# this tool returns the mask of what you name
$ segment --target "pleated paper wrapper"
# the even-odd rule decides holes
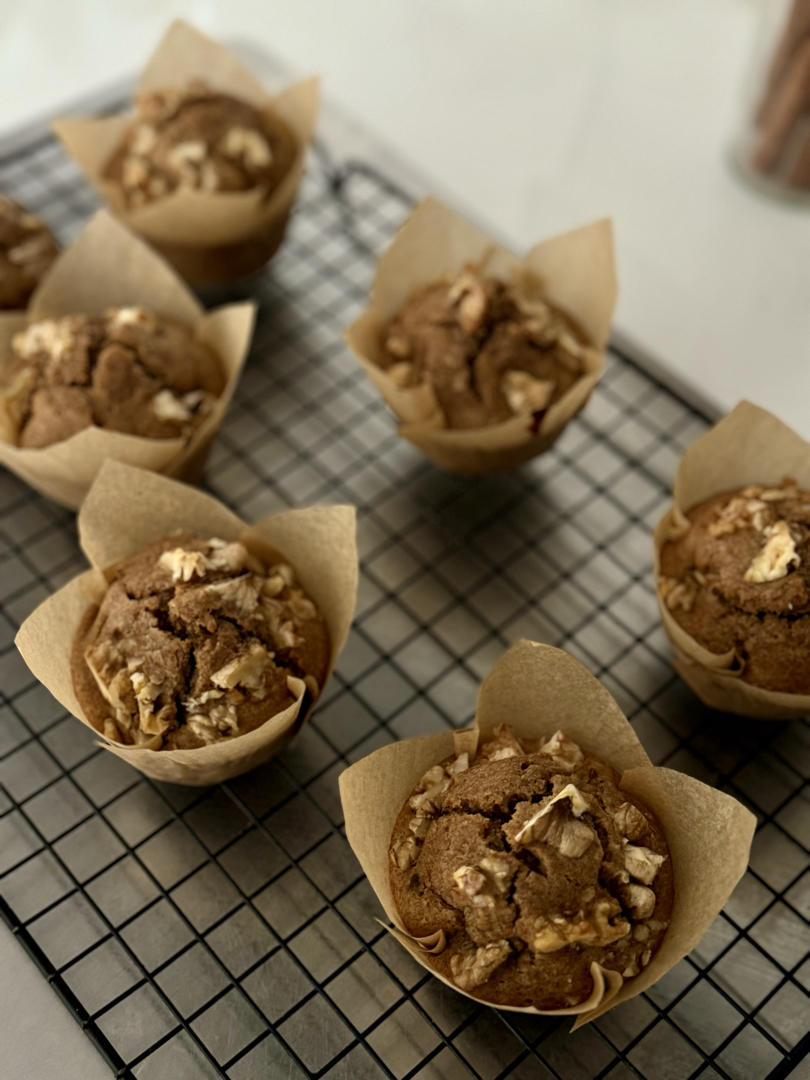
[[[32,672],[65,708],[87,726],[93,727],[75,695],[71,672],[71,647],[81,620],[89,606],[98,604],[108,584],[104,572],[156,540],[178,530],[204,536],[269,545],[290,561],[300,582],[323,616],[329,632],[330,652],[326,681],[345,643],[354,613],[358,575],[354,507],[332,506],[287,510],[264,518],[250,527],[210,495],[156,474],[110,461],[102,468],[78,516],[80,543],[93,568],[79,575],[44,602],[23,622],[15,643]],[[304,723],[313,703],[303,680],[290,676],[287,682],[296,702],[251,732],[194,749],[139,749],[99,737],[103,747],[154,779],[197,787],[222,782],[257,766],[279,752]]]
[[[570,419],[583,408],[604,370],[604,358],[617,292],[611,221],[604,219],[539,243],[521,259],[493,243],[490,238],[458,213],[428,197],[415,208],[379,261],[368,308],[348,329],[346,339],[364,369],[398,419],[400,435],[417,445],[436,465],[455,473],[480,474],[510,469],[549,449]],[[569,314],[583,331],[591,346],[585,350],[583,374],[558,401],[549,406],[537,425],[532,416],[519,416],[479,429],[448,429],[430,384],[399,388],[379,363],[382,353],[382,332],[385,325],[419,289],[447,275],[457,275],[469,262],[507,283],[516,273],[539,284],[539,295]]]
[[[200,478],[211,443],[221,425],[249,350],[256,308],[252,301],[225,305],[206,313],[167,263],[105,211],[99,211],[74,242],[57,259],[33,295],[26,313],[0,313],[0,462],[41,493],[72,509],[77,509],[106,457],[194,482]],[[31,448],[17,445],[18,433],[3,394],[3,372],[10,361],[11,337],[36,320],[73,314],[101,314],[109,307],[139,306],[191,326],[197,339],[211,347],[219,356],[226,379],[225,387],[202,422],[194,429],[189,438],[154,439],[90,426],[50,446]]]
[[[238,98],[261,112],[279,116],[291,130],[297,143],[295,156],[286,174],[272,191],[256,188],[245,191],[212,193],[188,189],[179,190],[134,210],[126,206],[119,185],[103,176],[106,166],[127,133],[133,117],[130,112],[92,119],[68,118],[54,121],[51,127],[97,191],[121,220],[155,246],[186,280],[197,287],[223,285],[260,269],[280,245],[303,174],[307,150],[314,133],[319,106],[320,82],[316,76],[294,84],[272,97],[255,77],[227,48],[213,41],[182,20],[174,21],[157,47],[137,83],[137,94],[181,87],[191,79],[200,78],[213,90]]]
[[[389,879],[389,846],[394,823],[404,803],[428,769],[450,755],[467,749],[472,757],[478,742],[501,724],[510,724],[518,737],[539,738],[560,729],[587,752],[613,765],[621,775],[620,787],[647,805],[657,816],[665,832],[674,872],[674,904],[670,926],[649,965],[637,976],[626,980],[618,973],[592,964],[593,993],[577,1007],[551,1011],[501,1005],[496,1008],[541,1015],[575,1015],[577,1028],[650,987],[695,947],[722,907],[746,868],[756,819],[738,801],[684,774],[652,765],[631,726],[610,694],[580,663],[561,650],[525,640],[515,644],[495,666],[479,689],[475,728],[408,739],[385,746],[350,767],[339,778],[347,838],[393,927],[389,930],[420,965],[458,992],[479,1002],[436,971],[426,958],[436,936],[418,940],[407,934],[396,910]]]
[[[659,574],[661,549],[668,540],[680,538],[687,526],[686,514],[691,508],[715,495],[740,489],[753,484],[778,487],[785,477],[794,477],[801,489],[810,490],[810,445],[770,412],[744,400],[707,433],[692,444],[681,459],[674,484],[673,505],[658,524],[654,536],[656,578]],[[769,690],[753,685],[742,678],[743,664],[734,649],[724,653],[714,653],[703,647],[680,626],[664,602],[659,589],[657,596],[663,625],[675,651],[674,665],[679,674],[705,704],[718,710],[759,719],[782,720],[810,715],[810,695]]]

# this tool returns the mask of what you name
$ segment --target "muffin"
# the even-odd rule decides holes
[[[307,149],[314,135],[319,103],[319,79],[308,78],[271,95],[229,50],[183,21],[175,20],[165,33],[136,83],[135,110],[94,118],[62,118],[51,127],[104,200],[127,226],[150,242],[187,282],[197,287],[226,286],[261,269],[281,244],[304,171]]]
[[[520,287],[520,280],[508,283],[483,273],[480,268],[470,264],[460,273],[420,288],[383,328],[379,364],[397,385],[404,388],[430,383],[447,428],[481,428],[519,416],[529,416],[537,426],[550,405],[561,398],[582,374],[586,341],[569,316],[540,297],[541,284],[535,281],[533,291]]]
[[[306,681],[316,696],[325,678],[330,655],[328,630],[314,603],[300,586],[292,566],[279,553],[256,553],[241,542],[179,534],[160,539],[114,568],[102,600],[88,609],[76,633],[72,653],[72,676],[76,696],[91,724],[111,741],[149,749],[193,749],[250,732],[294,703],[295,697],[288,685],[289,674]]]
[[[195,482],[200,480],[211,444],[222,422],[250,347],[256,305],[252,302],[223,304],[206,312],[164,259],[103,210],[97,213],[56,261],[36,290],[26,311],[5,314],[0,322],[0,462],[39,492],[74,510],[81,504],[105,459],[113,459]]]
[[[768,720],[810,716],[810,444],[769,412],[744,400],[685,450],[674,481],[673,502],[654,530],[654,549],[658,604],[664,629],[674,649],[674,668],[707,706],[730,713]]]
[[[100,469],[78,513],[79,542],[91,565],[42,602],[22,624],[14,642],[33,673],[72,716],[99,736],[104,749],[155,780],[205,787],[244,773],[278,753],[300,729],[321,693],[347,638],[355,606],[358,574],[354,507],[319,506],[280,511],[249,525],[209,494],[156,473],[107,459]]]
[[[103,177],[119,185],[126,208],[138,208],[181,189],[219,193],[261,189],[269,195],[289,170],[297,150],[295,136],[281,117],[267,110],[260,112],[250,104],[231,95],[215,91],[201,79],[191,79],[185,86],[142,93],[137,98],[133,123],[103,170]]]
[[[691,951],[714,921],[746,867],[756,818],[732,797],[675,770],[653,766],[626,717],[608,691],[574,658],[550,646],[521,640],[499,660],[479,688],[474,725],[407,739],[380,747],[345,770],[338,779],[347,838],[390,924],[389,932],[417,963],[460,994],[496,1007],[536,1015],[574,1015],[577,1027],[650,988]]]
[[[587,401],[602,374],[616,291],[611,222],[600,221],[538,243],[521,258],[502,248],[463,217],[430,197],[414,209],[379,260],[367,308],[346,331],[346,339],[364,370],[399,421],[399,434],[423,451],[434,464],[453,472],[475,475],[511,469],[548,449]]]
[[[188,438],[211,410],[226,381],[221,360],[208,345],[196,339],[188,326],[136,306],[108,310],[101,316],[79,314],[35,321],[12,337],[6,374],[5,407],[14,422],[19,447],[41,448],[66,439],[89,426],[155,439]]]
[[[585,1002],[593,991],[592,962],[631,979],[650,963],[670,922],[673,898],[672,868],[664,833],[651,811],[619,788],[617,770],[583,751],[560,730],[546,740],[519,738],[504,724],[471,757],[464,751],[428,769],[400,812],[393,830],[390,849],[392,893],[405,930],[418,939],[439,931],[444,937],[444,949],[429,958],[432,965],[459,988],[489,1003],[547,1010],[567,1009]]]
[[[25,307],[31,294],[57,255],[59,250],[55,240],[47,226],[37,217],[29,213],[20,205],[4,195],[0,195],[0,309],[21,309]]]
[[[734,651],[739,678],[763,689],[810,695],[810,492],[799,489],[795,481],[786,477],[779,486],[752,485],[713,496],[688,510],[681,535],[664,543],[660,552],[658,586],[661,600],[680,627],[704,648],[718,654]]]

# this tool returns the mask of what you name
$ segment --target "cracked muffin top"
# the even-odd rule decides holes
[[[571,1007],[586,1001],[593,989],[592,962],[631,978],[650,962],[667,928],[672,908],[672,868],[663,831],[650,811],[620,789],[616,770],[584,752],[560,731],[546,740],[519,740],[506,725],[480,746],[472,762],[464,752],[429,769],[400,811],[390,841],[390,876],[394,899],[405,929],[415,937],[431,937],[430,964],[460,988],[490,1003],[551,1010]]]
[[[530,281],[509,285],[468,265],[460,275],[433,283],[418,291],[383,328],[379,364],[400,388],[430,383],[449,428],[480,428],[524,415],[536,426],[549,406],[563,396],[583,373],[586,341],[569,317],[538,296],[538,284]]]
[[[25,307],[30,296],[58,253],[59,249],[49,229],[39,218],[29,213],[21,206],[6,196],[0,195],[0,309],[20,309]]]
[[[90,425],[149,438],[187,437],[210,411],[214,401],[224,388],[225,378],[220,358],[205,344],[195,339],[189,327],[134,306],[108,310],[103,316],[72,315],[35,322],[14,336],[4,379],[3,401],[21,447],[37,448],[60,442]]]
[[[702,646],[715,654],[735,650],[743,680],[765,689],[804,694],[810,693],[810,492],[799,490],[795,482],[787,477],[779,487],[752,485],[736,491],[719,494],[689,510],[687,523],[660,549],[659,597],[679,625]]]
[[[105,167],[104,176],[120,185],[127,207],[131,210],[164,197],[178,189],[195,190],[213,194],[248,190],[259,187],[269,191],[276,187],[291,165],[296,153],[296,138],[281,118],[231,96],[214,91],[201,80],[195,78],[182,88],[170,88],[140,95],[137,99],[134,120],[123,141]]]
[[[91,724],[111,740],[149,749],[191,749],[251,731],[295,701],[287,676],[302,678],[316,695],[325,679],[329,661],[329,635],[323,618],[297,581],[293,567],[277,552],[249,550],[243,543],[179,534],[161,539],[115,567],[101,603],[87,610],[73,643],[72,670],[75,693]]]

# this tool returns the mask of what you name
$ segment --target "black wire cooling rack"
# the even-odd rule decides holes
[[[409,199],[377,171],[359,163],[336,170],[319,146],[286,242],[269,269],[249,286],[261,306],[253,350],[207,470],[206,486],[249,520],[278,508],[321,501],[350,501],[358,506],[362,570],[356,623],[337,669],[309,724],[283,756],[247,776],[206,791],[155,784],[107,753],[33,679],[11,643],[17,626],[39,601],[84,567],[71,514],[38,496],[9,473],[0,474],[0,875],[3,917],[118,1077],[178,1078],[480,1078],[782,1080],[807,1065],[810,885],[808,866],[810,739],[803,724],[757,724],[706,712],[672,673],[651,587],[651,529],[665,507],[677,460],[709,421],[615,350],[588,407],[549,454],[510,474],[469,480],[439,472],[396,434],[394,422],[342,343],[342,332],[364,304],[375,259],[407,212]],[[345,841],[336,785],[341,768],[387,741],[471,721],[477,684],[510,642],[524,636],[565,647],[602,679],[628,714],[653,760],[691,773],[741,798],[760,819],[749,871],[699,947],[650,990],[572,1036],[564,1022],[499,1013],[455,994],[427,974],[374,922],[380,911]],[[0,150],[0,188],[42,215],[67,240],[95,207],[96,198],[50,136],[38,128]]]

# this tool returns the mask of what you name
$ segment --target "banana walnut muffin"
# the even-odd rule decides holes
[[[630,979],[650,962],[669,924],[673,894],[672,868],[664,833],[651,812],[618,787],[619,774],[610,766],[590,756],[559,731],[546,740],[519,740],[506,725],[480,746],[472,761],[465,752],[430,768],[398,814],[390,843],[390,877],[395,902],[406,931],[417,937],[435,936],[429,963],[461,989],[489,1003],[552,1010],[576,1006],[591,996],[593,961]]]
[[[236,192],[255,188],[274,189],[289,169],[296,152],[296,138],[281,118],[228,95],[214,91],[201,80],[195,78],[185,86],[141,94],[136,101],[136,111],[131,128],[105,167],[104,176],[120,185],[127,208],[134,209],[164,197],[178,189],[197,190],[208,193]]]
[[[737,491],[721,493],[690,509],[681,532],[663,545],[660,553],[659,596],[677,623],[704,648],[715,653],[735,652],[742,679],[763,689],[801,694],[810,694],[810,492],[799,490],[795,482],[787,477],[780,486],[752,485]]]
[[[295,701],[287,676],[300,677],[316,695],[326,676],[329,660],[329,637],[323,618],[297,581],[293,567],[278,553],[251,551],[242,543],[177,534],[155,542],[114,569],[102,602],[86,611],[73,644],[72,670],[75,693],[93,727],[113,741],[151,749],[191,749],[250,732]]]
[[[533,417],[537,423],[549,406],[563,396],[583,373],[583,356],[588,344],[569,316],[537,296],[537,288],[521,288],[484,275],[471,265],[454,278],[437,281],[419,290],[385,326],[382,333],[380,365],[400,388],[431,384],[448,428],[480,428],[519,416]]]
[[[0,396],[21,447],[43,447],[67,438],[90,425],[149,438],[187,437],[210,411],[214,401],[226,386],[222,363],[214,351],[194,337],[191,328],[138,307],[112,309],[99,316],[77,314],[35,322],[13,337]]]
[[[0,195],[0,309],[20,309],[25,307],[30,296],[58,253],[59,249],[50,231],[44,223],[8,197]]]

